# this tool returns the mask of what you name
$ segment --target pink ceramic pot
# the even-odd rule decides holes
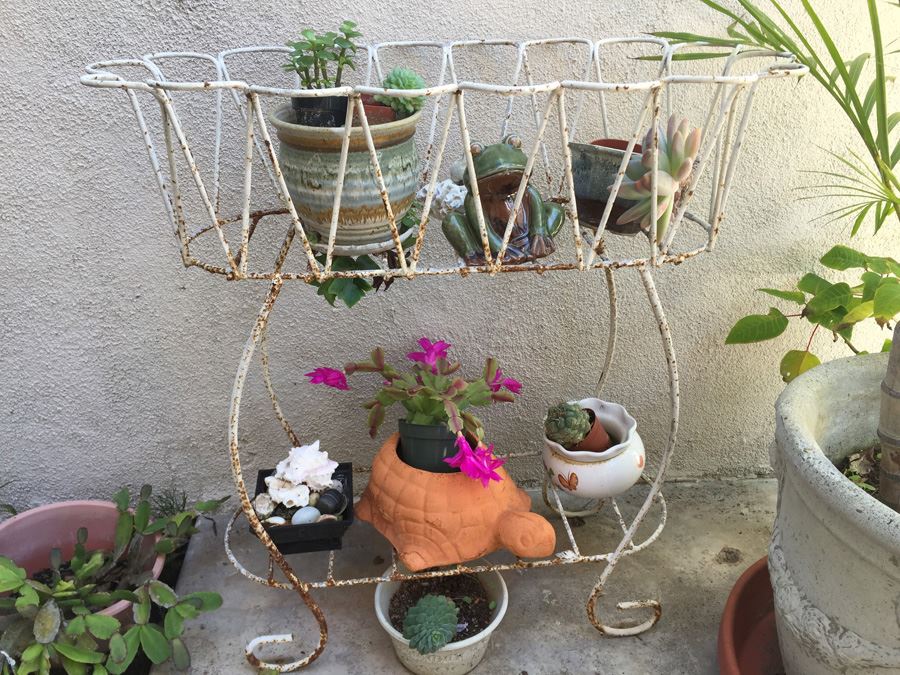
[[[63,561],[70,559],[74,551],[77,530],[82,526],[88,529],[87,549],[113,550],[114,544],[115,528],[118,517],[117,507],[113,502],[85,500],[53,503],[26,511],[0,523],[0,556],[6,556],[25,569],[29,576],[49,566],[49,555],[52,548],[60,548]],[[118,601],[100,613],[114,617],[127,624],[132,622],[131,602]],[[158,555],[153,563],[152,572],[154,578],[158,578],[164,565],[165,555]]]

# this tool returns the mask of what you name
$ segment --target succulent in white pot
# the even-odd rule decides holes
[[[637,423],[623,406],[595,398],[587,398],[579,401],[572,401],[564,419],[555,416],[557,406],[549,412],[545,422],[543,461],[552,484],[568,493],[587,499],[599,499],[613,497],[631,488],[641,476],[645,463],[645,449],[637,430]],[[592,426],[601,425],[609,437],[602,451],[583,449],[579,435],[583,438],[589,433],[582,420],[572,411],[573,406],[589,412],[593,418]],[[572,448],[564,447],[567,442]]]

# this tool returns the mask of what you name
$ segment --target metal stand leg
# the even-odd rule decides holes
[[[235,378],[232,394],[229,422],[229,443],[233,475],[242,509],[254,533],[267,550],[271,561],[280,568],[290,584],[313,614],[319,626],[319,640],[314,650],[305,658],[283,664],[267,663],[256,656],[256,650],[260,645],[293,642],[293,634],[261,636],[249,642],[245,649],[247,659],[253,666],[283,672],[298,670],[314,661],[323,651],[327,642],[327,624],[322,610],[310,595],[308,585],[299,579],[271,539],[259,520],[252,506],[243,477],[239,453],[238,428],[240,406],[243,389],[255,349],[263,341],[269,315],[281,289],[283,281],[280,276],[275,276],[243,351]],[[277,415],[280,409],[271,389],[271,383],[266,376],[267,384]],[[288,426],[284,427],[292,439],[296,438]],[[267,359],[264,354],[265,364],[264,368],[267,372]],[[283,416],[279,416],[279,420],[286,425]]]
[[[603,592],[608,580],[618,561],[627,547],[632,546],[634,535],[654,501],[661,497],[660,490],[675,447],[679,416],[679,386],[676,360],[669,327],[649,269],[645,266],[639,268],[642,281],[661,335],[667,366],[670,387],[671,421],[666,445],[657,475],[652,484],[645,500],[623,538],[609,559],[587,602],[587,615],[593,626],[604,634],[614,636],[632,636],[648,630],[660,619],[662,609],[658,601],[650,600],[631,602],[621,602],[616,605],[619,610],[629,610],[645,608],[653,608],[653,615],[641,624],[625,628],[605,625],[597,616],[596,603]]]

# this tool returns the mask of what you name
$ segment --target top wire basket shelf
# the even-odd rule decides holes
[[[287,47],[265,46],[225,50],[215,55],[187,52],[167,52],[90,64],[81,79],[86,86],[125,90],[130,100],[184,263],[233,279],[321,281],[341,277],[400,277],[524,271],[591,270],[679,263],[715,247],[757,87],[763,81],[805,73],[788,54],[740,49],[723,53],[721,59],[679,59],[693,48],[650,37],[599,39],[564,38],[524,41],[497,40],[389,42],[368,46],[360,83],[320,91],[299,88],[299,81],[277,83]],[[487,143],[516,131],[528,158],[506,223],[490,223],[479,198],[474,199],[477,228],[484,245],[484,260],[468,266],[456,255],[436,225],[442,186],[456,157],[474,178],[472,142],[476,130]],[[318,233],[305,224],[290,189],[272,131],[278,107],[297,97],[346,96],[350,102],[344,126],[326,130],[339,159],[330,199],[330,217]],[[422,213],[412,220],[393,204],[362,97],[377,94],[394,97],[426,97],[415,132],[419,160],[417,184]],[[700,150],[663,236],[656,236],[659,124],[672,113],[689,114],[703,132]],[[572,143],[588,143],[595,137],[620,138],[626,150],[599,221],[588,227],[580,214],[573,169]],[[362,245],[341,243],[341,202],[349,154],[368,153],[372,192],[380,197],[386,223],[381,241]],[[552,256],[531,261],[511,260],[508,254],[514,222],[522,209],[526,185],[536,185],[545,199],[562,204],[567,216]],[[629,158],[649,128],[652,187],[650,230],[634,239],[606,236]],[[416,64],[429,86],[416,90],[387,90],[378,86],[389,63]],[[347,269],[333,264],[337,256],[373,254],[377,269]],[[498,250],[490,250],[487,233],[492,226],[503,241]],[[478,197],[477,181],[468,179],[467,188]]]

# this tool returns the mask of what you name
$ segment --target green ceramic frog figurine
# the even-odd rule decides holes
[[[499,143],[488,146],[472,143],[471,150],[492,257],[501,249],[503,236],[527,162],[526,154],[521,150],[521,140],[513,135],[507,135]],[[556,250],[553,238],[559,231],[565,219],[565,209],[559,204],[544,201],[536,189],[528,185],[517,217],[514,224],[503,262],[514,264],[548,256]],[[443,220],[442,228],[445,236],[468,266],[485,264],[484,252],[471,187],[462,208],[448,213]],[[462,171],[457,168],[453,173],[454,181],[469,187],[468,170]]]

